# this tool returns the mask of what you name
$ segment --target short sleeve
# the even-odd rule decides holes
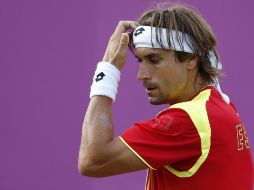
[[[177,108],[165,110],[154,118],[144,122],[140,122],[136,123],[131,127],[124,132],[120,137],[123,142],[149,167],[153,169],[157,169],[167,165],[181,166],[181,164],[188,160],[194,164],[196,159],[201,155],[201,143],[200,138],[195,126],[186,112]],[[186,167],[181,169],[187,169]]]

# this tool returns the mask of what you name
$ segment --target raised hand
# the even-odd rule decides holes
[[[133,21],[120,21],[117,26],[114,32],[110,38],[106,51],[104,55],[103,61],[112,63],[114,65],[120,70],[124,65],[126,61],[126,50],[128,46],[129,41],[129,37],[127,33],[125,32],[129,29],[134,30],[138,25],[138,23]]]

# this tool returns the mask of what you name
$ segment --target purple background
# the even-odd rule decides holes
[[[41,1],[31,0],[0,0],[0,85],[1,89],[0,98],[0,190],[71,190],[90,190],[109,189],[113,190],[144,189],[145,179],[145,171],[106,178],[96,179],[80,176],[77,169],[77,162],[83,117],[89,101],[88,95],[92,77],[97,62],[102,58],[109,37],[113,31],[119,20],[131,20],[136,18],[155,1],[143,0],[95,0],[91,1],[77,0],[45,0]],[[231,98],[237,106],[248,133],[250,144],[254,147],[253,112],[254,103],[253,80],[253,48],[254,38],[253,13],[254,1],[250,0],[241,1],[219,0],[206,1],[202,0],[183,0],[197,8],[211,25],[218,39],[218,49],[221,56],[226,76],[221,82],[223,89]],[[152,106],[147,102],[147,98],[141,83],[136,81],[136,75],[138,68],[136,60],[129,56],[126,66],[123,70],[118,96],[114,108],[115,127],[117,136],[136,121],[144,120],[152,117],[165,106]]]

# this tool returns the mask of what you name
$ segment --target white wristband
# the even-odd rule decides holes
[[[106,96],[110,98],[114,101],[117,93],[118,83],[120,79],[120,70],[112,64],[108,62],[99,62],[93,78],[93,82],[91,88],[90,94],[90,98],[97,95]]]

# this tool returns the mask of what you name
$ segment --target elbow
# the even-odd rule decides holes
[[[92,177],[96,178],[105,177],[101,171],[102,170],[102,166],[101,166],[97,164],[91,159],[87,158],[82,158],[84,159],[79,159],[78,166],[78,168],[80,175],[85,176]]]
[[[86,167],[78,165],[80,166],[78,167],[80,175],[83,176],[93,177],[91,170],[90,170]]]
[[[93,166],[94,164],[90,161],[87,159],[82,159],[84,160],[79,160],[78,167],[78,168],[80,175],[84,176],[95,177],[93,176],[94,170],[94,166]]]
[[[88,165],[85,164],[79,161],[78,166],[78,170],[80,175],[85,176],[89,176],[89,172],[90,174],[89,169]]]

